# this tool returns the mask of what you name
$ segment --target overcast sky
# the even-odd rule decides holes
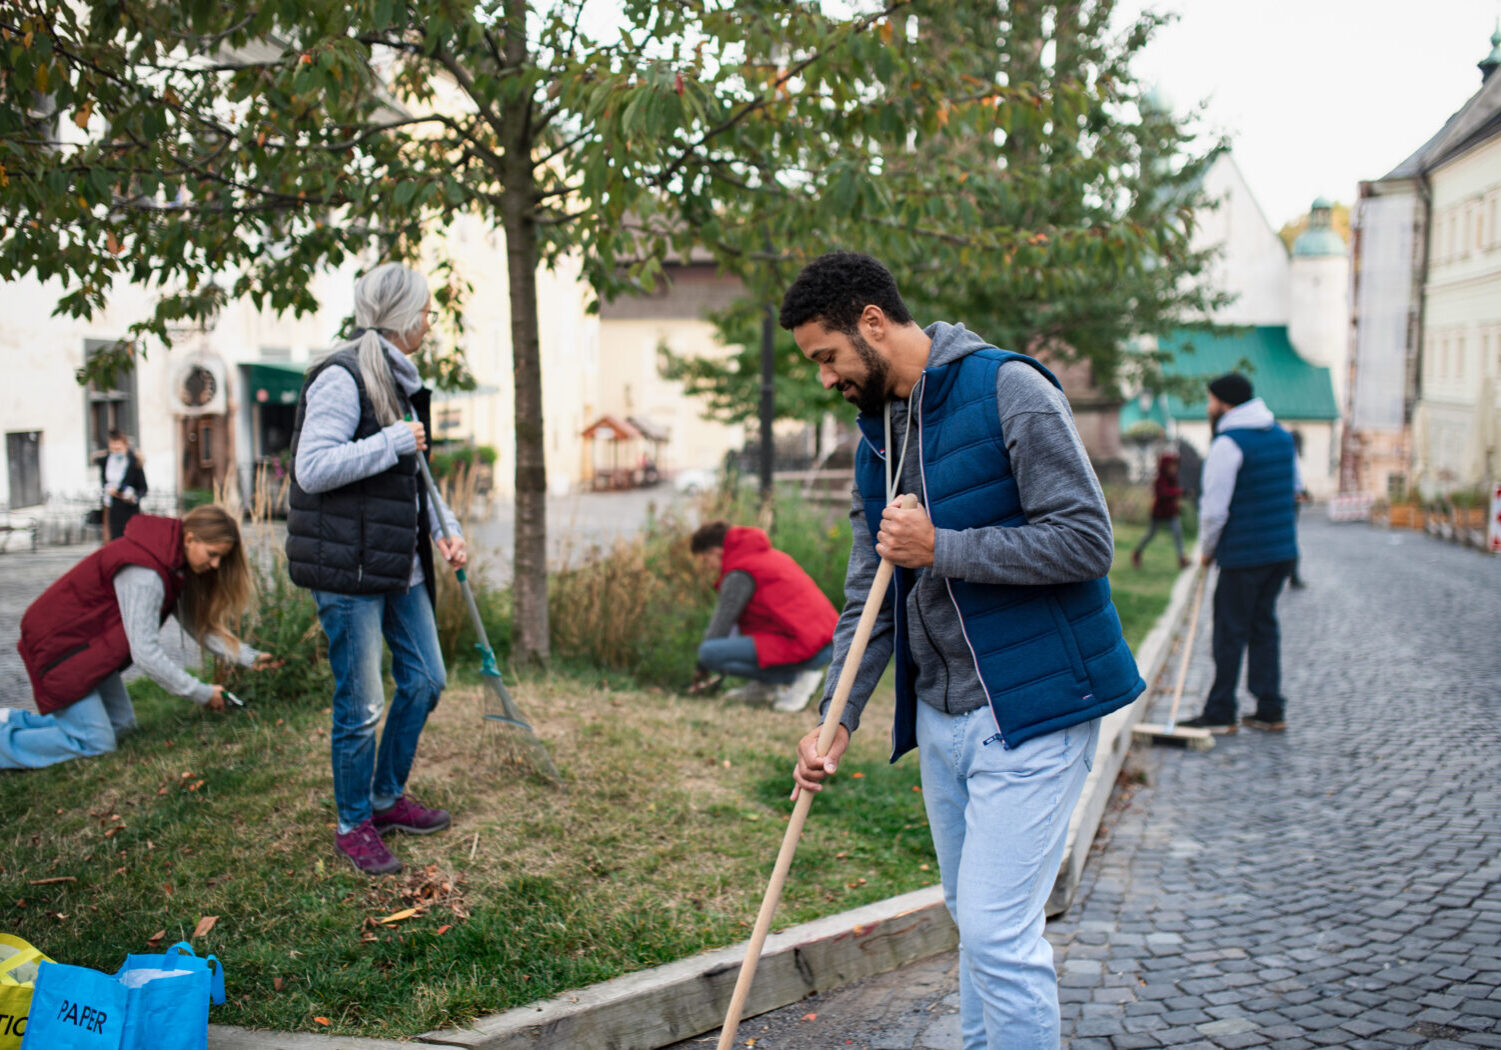
[[[1199,101],[1207,101],[1207,126],[1231,137],[1236,160],[1274,228],[1302,214],[1317,195],[1348,203],[1354,199],[1359,180],[1379,178],[1424,143],[1481,85],[1477,63],[1490,52],[1489,38],[1501,9],[1499,0],[1261,0],[1253,5],[1225,0],[1121,0],[1122,14],[1149,9],[1180,14],[1139,57],[1136,70],[1145,83],[1158,83],[1180,114]]]

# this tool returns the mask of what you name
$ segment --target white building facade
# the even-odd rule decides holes
[[[1396,499],[1413,494],[1423,498],[1479,489],[1501,477],[1501,185],[1501,51],[1500,28],[1492,38],[1492,52],[1480,64],[1482,87],[1430,140],[1380,180],[1363,184],[1357,219],[1357,276],[1350,409],[1353,425],[1345,450],[1344,487]]]

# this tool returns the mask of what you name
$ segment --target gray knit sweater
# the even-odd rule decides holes
[[[132,663],[168,692],[176,696],[189,698],[199,705],[207,704],[213,697],[213,686],[200,681],[178,665],[166,652],[160,641],[160,613],[165,597],[165,586],[157,572],[144,566],[128,565],[115,574],[113,584],[130,650]],[[250,667],[260,652],[243,643],[234,655],[217,635],[207,634],[203,643],[205,648],[244,667]],[[192,635],[196,629],[179,601],[175,614],[183,629]]]

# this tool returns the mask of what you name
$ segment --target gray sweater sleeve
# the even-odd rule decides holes
[[[735,570],[725,575],[720,584],[718,603],[703,638],[707,640],[727,637],[735,626],[754,595],[756,587],[754,579],[749,573],[742,570]]]
[[[1034,585],[1069,583],[1107,576],[1114,557],[1113,533],[1105,498],[1076,429],[1066,397],[1031,365],[1013,361],[998,368],[996,386],[1002,432],[1028,524],[1018,527],[997,526],[958,531],[936,530],[933,571],[944,577],[978,583]]]
[[[353,377],[342,367],[332,366],[324,369],[308,390],[307,404],[294,467],[297,483],[306,492],[316,494],[334,490],[358,480],[378,474],[396,465],[399,455],[415,452],[417,446],[409,426],[399,421],[364,439],[354,440],[360,414],[358,391]]]
[[[159,614],[165,597],[164,585],[155,571],[141,566],[130,565],[119,571],[113,581],[133,664],[169,693],[191,699],[198,705],[207,704],[213,697],[213,687],[198,680],[176,664],[161,646]]]
[[[850,517],[853,540],[845,580],[845,602],[835,629],[832,658],[825,684],[825,694],[820,707],[820,719],[825,716],[839,679],[880,563],[870,539],[863,504],[856,487],[853,491]],[[889,599],[879,613],[840,721],[852,734],[858,728],[864,707],[881,679],[894,649],[894,622]],[[893,588],[888,587],[888,598]]]

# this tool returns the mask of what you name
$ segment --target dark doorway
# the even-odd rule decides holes
[[[9,504],[12,508],[38,505],[42,503],[42,488],[39,463],[39,449],[41,431],[7,433],[7,451]]]

